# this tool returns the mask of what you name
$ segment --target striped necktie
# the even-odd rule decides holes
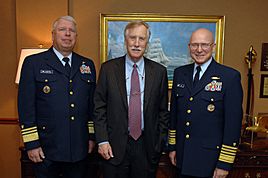
[[[129,101],[129,129],[130,135],[133,139],[137,140],[141,135],[141,96],[139,78],[136,64],[134,64],[132,73],[131,78],[130,96]]]

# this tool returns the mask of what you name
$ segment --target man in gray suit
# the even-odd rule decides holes
[[[99,146],[98,150],[104,159],[103,166],[104,178],[126,178],[130,177],[135,178],[155,177],[158,163],[161,153],[161,147],[163,139],[166,135],[167,131],[168,115],[168,90],[167,73],[165,67],[143,56],[147,46],[150,34],[149,26],[145,22],[139,21],[129,22],[124,32],[127,54],[121,57],[107,61],[101,67],[97,86],[94,98],[95,110],[95,118],[94,122],[95,128],[96,140]]]

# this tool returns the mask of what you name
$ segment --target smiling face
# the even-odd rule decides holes
[[[190,38],[189,48],[190,54],[193,60],[199,65],[200,65],[206,62],[210,59],[215,48],[214,40],[212,32],[209,31],[209,30],[201,28],[192,33],[191,40]]]
[[[136,25],[131,28],[127,29],[125,33],[125,43],[127,51],[127,52],[129,56],[133,62],[137,62],[143,55],[145,52],[148,42],[149,35],[148,33],[148,29],[143,25]]]
[[[68,20],[63,19],[59,19],[55,24],[54,28],[52,32],[53,47],[54,47],[64,56],[65,56],[69,55],[72,51],[75,45],[77,36],[76,27],[74,23]]]

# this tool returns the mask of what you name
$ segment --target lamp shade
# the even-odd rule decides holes
[[[39,53],[48,50],[45,48],[32,48],[30,49],[22,49],[21,52],[18,66],[17,71],[15,82],[17,84],[19,84],[20,79],[20,75],[22,66],[23,63],[25,58],[30,55]]]

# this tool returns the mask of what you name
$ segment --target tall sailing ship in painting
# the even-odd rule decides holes
[[[165,66],[166,67],[167,67],[170,61],[166,55],[165,54],[162,47],[160,38],[155,38],[153,39],[152,39],[145,54],[145,58],[146,57]]]

